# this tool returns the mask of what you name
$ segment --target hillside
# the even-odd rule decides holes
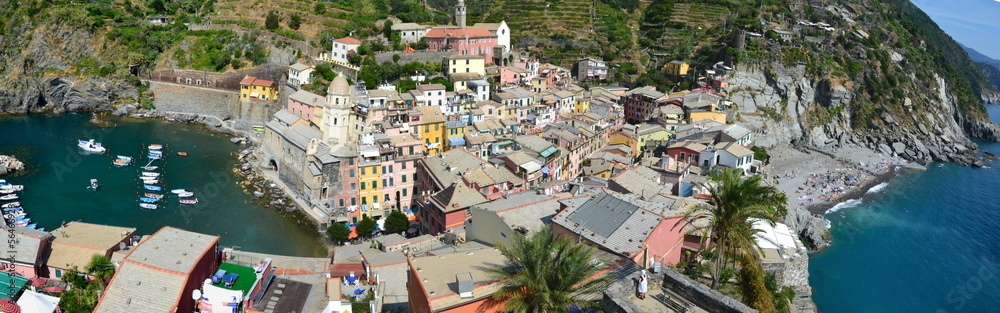
[[[977,62],[976,65],[983,73],[993,86],[1000,89],[1000,69],[999,69],[993,65],[985,63],[981,63]],[[997,104],[996,102],[992,104]]]
[[[963,49],[967,52],[971,60],[977,63],[985,63],[991,65],[995,67],[1000,68],[1000,60],[995,59],[991,57],[985,55],[981,53],[976,50],[971,48],[964,45],[961,45]]]

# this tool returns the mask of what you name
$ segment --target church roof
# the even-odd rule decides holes
[[[342,75],[338,75],[331,83],[328,89],[328,94],[345,96],[350,94],[350,87],[348,82],[346,78]]]

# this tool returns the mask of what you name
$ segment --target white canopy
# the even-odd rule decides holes
[[[326,307],[321,313],[353,313],[352,307],[349,302],[343,303],[338,300],[330,301]]]
[[[199,307],[205,312],[223,313],[235,312],[238,305],[243,299],[243,292],[238,290],[230,290],[212,285],[210,279],[206,279],[206,281],[202,287],[202,296]]]
[[[42,294],[29,290],[25,290],[20,298],[16,301],[17,305],[21,307],[21,312],[28,313],[50,313],[54,312],[58,305],[60,298]]]

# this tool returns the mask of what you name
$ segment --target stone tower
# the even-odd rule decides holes
[[[456,22],[459,28],[466,28],[466,7],[463,0],[458,0],[455,16]]]
[[[336,142],[343,143],[350,141],[350,124],[352,123],[351,89],[346,78],[342,75],[338,75],[331,83],[328,89],[326,103],[323,114],[323,122],[321,126],[325,140],[330,143]]]

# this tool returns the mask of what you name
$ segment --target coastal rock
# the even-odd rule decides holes
[[[984,167],[985,165],[984,161],[981,159],[975,159],[971,164],[971,166],[978,168]]]
[[[900,142],[896,142],[892,144],[893,153],[894,152],[898,154],[903,154],[905,151],[907,147],[905,143]]]

